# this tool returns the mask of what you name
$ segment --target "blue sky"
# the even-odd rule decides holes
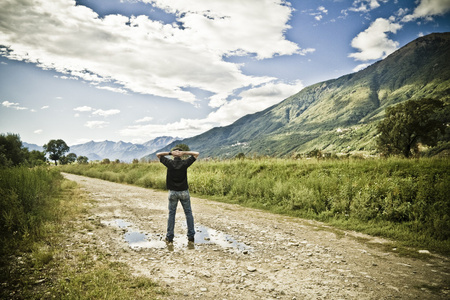
[[[182,137],[194,136],[215,127],[228,125],[247,114],[260,111],[281,101],[309,85],[357,71],[381,59],[418,37],[432,33],[450,31],[450,0],[303,0],[295,1],[273,0],[41,0],[1,0],[0,6],[0,133],[19,133],[22,141],[42,145],[52,139],[64,139],[68,145],[105,140],[141,143],[162,135]]]

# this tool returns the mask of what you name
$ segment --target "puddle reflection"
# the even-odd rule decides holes
[[[115,219],[111,221],[102,221],[103,224],[110,226],[115,226],[127,230],[124,234],[124,238],[131,248],[134,249],[148,248],[159,249],[168,248],[171,252],[175,248],[179,249],[182,248],[195,249],[195,245],[202,244],[214,244],[226,249],[234,250],[245,253],[252,251],[252,248],[242,242],[237,241],[232,236],[216,230],[202,225],[196,225],[195,244],[188,243],[186,236],[175,236],[173,244],[167,244],[164,240],[165,235],[159,234],[154,234],[152,235],[133,230],[131,227],[133,224],[122,219]],[[183,221],[182,226],[186,229],[186,225]]]
[[[130,247],[134,249],[143,248],[154,248],[161,249],[166,247],[166,243],[161,240],[153,239],[148,239],[146,234],[138,232],[127,232],[124,236],[125,241],[127,241]]]
[[[215,244],[224,248],[232,248],[236,249],[240,251],[251,251],[251,247],[248,246],[244,243],[240,242],[235,239],[230,235],[224,233],[202,225],[197,225],[196,228],[195,242],[198,243],[211,244]]]

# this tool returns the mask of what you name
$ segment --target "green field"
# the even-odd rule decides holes
[[[406,246],[418,247],[450,255],[450,159],[428,159],[410,160],[393,158],[385,160],[376,159],[370,160],[321,160],[253,159],[214,161],[197,161],[189,170],[190,191],[200,197],[262,209],[277,213],[323,221],[338,227],[355,230],[374,235],[390,238]],[[132,184],[148,188],[165,189],[165,167],[158,162],[144,164],[99,164],[62,166],[63,171],[116,182]]]

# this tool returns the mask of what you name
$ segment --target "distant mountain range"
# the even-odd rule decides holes
[[[108,141],[98,142],[91,141],[86,143],[70,146],[69,153],[74,153],[78,156],[86,156],[91,161],[98,160],[102,160],[106,158],[110,159],[112,161],[118,159],[125,162],[130,162],[134,159],[139,159],[179,139],[174,137],[162,136],[149,141],[143,144],[134,144],[121,141],[117,142]],[[23,142],[23,146],[28,148],[30,151],[33,150],[43,151],[43,147],[34,144],[30,144]]]
[[[38,151],[43,151],[43,147],[41,146],[39,146],[35,144],[31,144],[24,142],[22,142],[22,146],[28,148],[29,151],[37,150]]]
[[[329,152],[355,153],[359,152],[370,153],[375,151],[376,123],[383,118],[386,107],[411,99],[437,98],[450,103],[450,33],[435,33],[416,39],[387,57],[361,71],[309,86],[278,104],[257,113],[245,116],[228,126],[214,128],[202,134],[176,142],[186,144],[193,150],[201,152],[202,157],[230,158],[241,152],[247,155],[268,155],[282,157],[317,149]],[[158,151],[168,150],[176,144],[171,143]],[[146,157],[154,160],[154,152]]]

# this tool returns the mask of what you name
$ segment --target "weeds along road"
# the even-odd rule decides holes
[[[167,193],[64,173],[67,179],[77,182],[90,199],[96,200],[85,218],[92,223],[90,234],[75,233],[73,237],[103,249],[111,260],[127,263],[136,275],[147,276],[167,287],[171,293],[166,299],[363,299],[441,299],[449,297],[450,262],[448,258],[432,254],[417,258],[408,258],[397,255],[387,240],[335,229],[318,222],[276,215],[262,211],[191,197],[197,233],[195,245],[187,244],[184,213],[179,205],[175,230],[175,240],[173,246],[168,246],[163,242],[165,234],[167,217]]]

